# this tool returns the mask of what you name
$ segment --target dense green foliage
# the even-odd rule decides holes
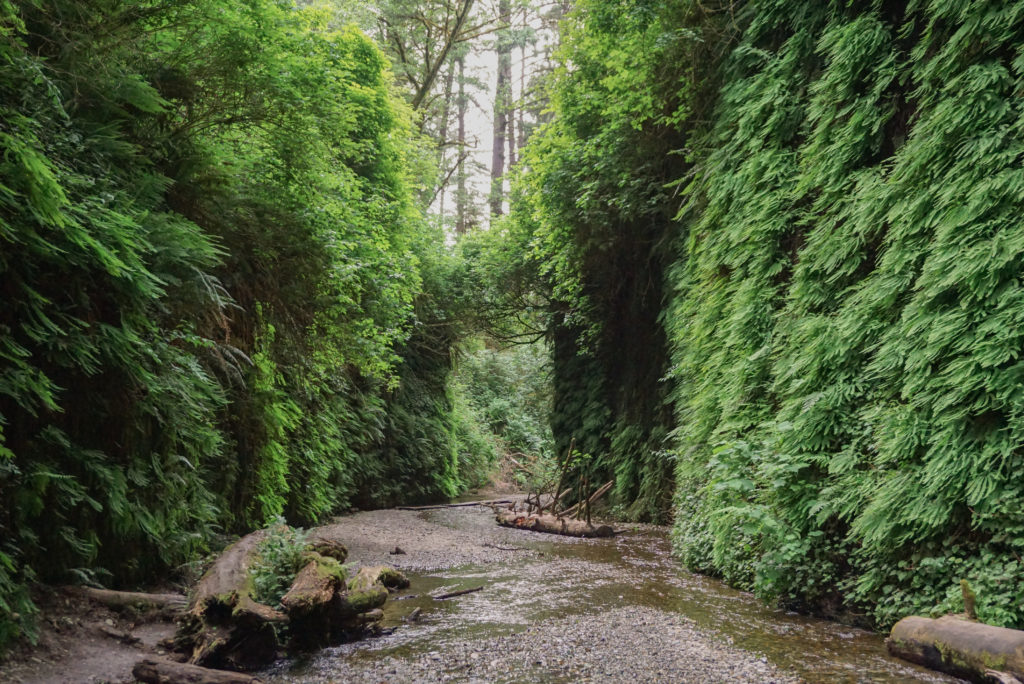
[[[690,455],[681,472],[685,490],[704,484],[679,521],[680,541],[690,561],[728,569],[731,579],[799,604],[828,605],[839,591],[850,605],[868,605],[878,623],[890,623],[908,612],[954,609],[959,576],[979,588],[979,617],[996,624],[1024,625],[1024,576],[1019,551],[1024,548],[1021,363],[1021,266],[1020,197],[1024,184],[1019,137],[1022,115],[1024,3],[936,2],[851,9],[837,3],[756,6],[724,69],[724,83],[703,173],[692,193],[687,259],[671,324],[678,368],[680,439]],[[707,445],[741,439],[745,442],[714,453]]]
[[[1024,3],[954,2],[658,2],[578,2],[552,91],[556,119],[531,145],[517,220],[529,228],[560,305],[553,312],[556,439],[574,436],[618,465],[620,478],[665,471],[657,449],[670,446],[677,457],[675,545],[685,563],[796,607],[887,625],[907,613],[958,610],[959,578],[978,588],[978,616],[995,624],[1024,626],[1022,403],[1021,270],[1024,251],[1019,220],[1024,177],[1021,163]],[[667,398],[675,409],[671,421],[658,412]]]
[[[562,31],[561,68],[555,71],[551,86],[553,119],[525,150],[513,218],[532,232],[531,248],[551,296],[549,330],[553,351],[553,428],[558,451],[563,456],[573,438],[579,451],[593,455],[596,477],[617,479],[613,499],[627,518],[667,520],[672,479],[672,462],[664,450],[673,415],[667,398],[672,382],[662,382],[669,368],[667,340],[660,319],[664,299],[665,270],[671,263],[675,205],[668,184],[680,174],[684,159],[673,151],[683,141],[676,127],[679,93],[655,90],[649,84],[677,81],[685,42],[673,25],[686,19],[669,13],[661,17],[654,4],[581,3]]]
[[[675,521],[674,547],[685,564],[794,607],[885,626],[907,613],[958,611],[960,578],[974,586],[981,620],[1024,627],[1024,284],[1024,239],[1019,218],[1024,190],[1024,1],[1012,1],[580,0],[564,22],[545,124],[520,153],[509,218],[451,248],[438,220],[427,219],[451,118],[466,102],[454,95],[455,52],[431,68],[429,41],[422,65],[443,102],[397,91],[386,54],[342,17],[369,13],[287,0],[0,1],[0,645],[30,631],[34,609],[27,588],[33,580],[135,583],[195,559],[219,532],[243,532],[281,519],[308,526],[339,510],[443,498],[485,481],[500,452],[563,457],[572,441],[592,484],[615,478],[611,501],[622,518]],[[291,547],[282,541],[265,576],[278,577]],[[404,18],[404,3],[390,3],[383,17]]]
[[[550,408],[548,365],[546,350],[539,344],[524,344],[505,349],[494,349],[482,345],[466,353],[458,362],[455,387],[457,393],[465,398],[467,410],[480,428],[479,433],[486,439],[493,436],[496,449],[531,458],[549,458],[553,456],[553,441],[548,420]]]
[[[32,607],[24,588],[31,579],[135,581],[184,562],[205,548],[214,530],[245,531],[283,516],[305,525],[357,502],[452,494],[461,487],[448,391],[450,334],[423,323],[430,274],[451,257],[413,199],[422,148],[380,50],[356,29],[335,26],[328,11],[275,0],[0,3],[0,483],[0,644],[29,629]]]

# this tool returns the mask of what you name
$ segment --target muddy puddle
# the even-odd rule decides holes
[[[496,536],[494,520],[486,509],[465,508],[423,511],[417,515],[437,525],[477,535],[483,544],[503,553],[499,562],[470,564],[433,572],[409,572],[412,588],[393,597],[385,606],[385,636],[331,648],[308,657],[280,664],[264,677],[274,683],[344,681],[336,671],[342,661],[350,668],[363,662],[368,666],[383,659],[431,658],[447,645],[523,633],[534,625],[629,607],[652,608],[691,620],[696,628],[739,649],[753,653],[809,682],[958,682],[889,657],[881,636],[835,623],[801,616],[768,607],[751,595],[731,589],[718,581],[686,572],[671,558],[667,529],[646,527],[627,531],[613,540],[581,540],[507,530]],[[443,601],[435,601],[429,595],[481,586],[483,590]],[[418,607],[422,614],[417,622],[405,620]]]

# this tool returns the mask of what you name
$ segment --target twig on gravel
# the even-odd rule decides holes
[[[102,625],[98,630],[106,636],[121,642],[127,645],[134,645],[140,643],[141,639],[127,632],[121,632]]]
[[[506,551],[530,551],[530,549],[523,547],[505,547],[487,542],[482,544],[483,547],[492,548],[499,550]]]
[[[482,586],[456,591],[434,596],[431,597],[435,600],[442,600],[476,592],[481,590],[485,587],[481,585]]]

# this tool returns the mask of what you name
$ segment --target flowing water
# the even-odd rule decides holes
[[[410,573],[412,587],[386,603],[384,627],[395,630],[386,636],[343,645],[280,667],[270,675],[273,681],[331,681],[332,668],[340,657],[351,663],[392,657],[409,658],[434,653],[447,642],[480,639],[522,631],[539,622],[630,606],[653,608],[672,612],[694,621],[697,627],[739,648],[762,655],[782,669],[793,672],[808,682],[958,682],[888,656],[881,635],[827,621],[811,618],[769,607],[749,594],[731,589],[721,582],[683,570],[672,557],[666,528],[645,527],[629,530],[610,540],[581,540],[517,531],[515,547],[523,549],[500,562],[463,566],[427,574]],[[494,534],[495,524],[484,508],[431,510],[420,514],[436,524],[479,534],[483,540]],[[435,601],[427,594],[478,587],[485,589],[447,601]],[[410,624],[404,620],[416,608],[422,609],[422,620]],[[508,544],[507,537],[495,539],[494,546],[499,547]]]

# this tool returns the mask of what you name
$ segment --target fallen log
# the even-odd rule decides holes
[[[289,590],[281,599],[281,604],[290,620],[294,621],[298,617],[304,617],[316,612],[326,611],[339,589],[345,587],[345,576],[342,567],[335,559],[312,552],[308,554],[309,561],[297,574]]]
[[[259,557],[269,530],[260,530],[244,537],[226,549],[199,582],[175,637],[175,648],[188,654],[189,664],[235,670],[252,670],[270,664],[281,646],[302,649],[321,647],[361,632],[368,625],[378,621],[381,613],[375,611],[388,599],[389,589],[407,587],[410,581],[399,572],[387,566],[364,568],[349,580],[341,563],[347,556],[347,549],[337,541],[316,537],[309,540],[303,558],[305,562],[280,601],[280,609],[260,603],[253,597],[254,587],[250,569]]]
[[[137,592],[119,591],[86,587],[70,586],[65,588],[68,591],[85,597],[108,607],[120,610],[129,609],[141,612],[153,610],[171,614],[183,612],[189,602],[184,595],[169,593],[154,594]]]
[[[228,671],[211,669],[185,663],[178,663],[166,660],[151,658],[147,658],[137,663],[132,670],[132,674],[135,680],[148,684],[261,684],[261,680],[251,675]]]
[[[889,652],[897,657],[974,682],[1006,681],[1006,676],[1024,681],[1024,631],[992,626],[955,616],[946,616],[941,618],[907,617],[895,624],[886,642]]]
[[[301,648],[314,648],[324,645],[334,638],[343,626],[341,611],[338,605],[340,599],[339,592],[343,592],[346,585],[344,569],[336,559],[312,552],[307,555],[309,561],[297,574],[289,590],[281,599],[281,604],[288,619],[288,629],[291,645]]]
[[[541,532],[580,537],[610,537],[614,535],[614,529],[607,525],[594,525],[584,521],[558,517],[551,515],[542,515],[517,513],[512,511],[501,511],[495,516],[498,524],[504,526]]]
[[[414,506],[400,506],[396,507],[397,510],[412,511],[418,511],[478,506],[483,506],[514,503],[515,499],[506,498],[504,499],[498,499],[478,501],[441,504]]]

